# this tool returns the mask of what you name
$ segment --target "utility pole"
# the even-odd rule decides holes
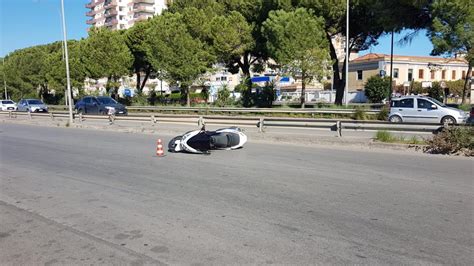
[[[390,68],[390,88],[389,101],[391,98],[391,96],[393,92],[393,59],[393,55],[394,37],[394,30],[392,30],[391,37],[391,51]]]
[[[346,107],[348,104],[348,95],[349,77],[348,73],[349,59],[349,0],[347,0],[346,3],[346,58],[345,77],[345,89],[344,93],[345,103]]]
[[[8,99],[7,88],[6,80],[6,76],[5,72],[6,70],[5,68],[4,57],[2,58],[3,60],[3,73],[4,85],[5,93],[4,97],[5,95],[5,100]]]
[[[69,123],[71,126],[74,122],[73,118],[72,105],[72,99],[70,81],[69,63],[68,58],[67,38],[66,33],[66,27],[64,9],[64,0],[61,0],[62,21],[63,33],[64,41],[64,45],[65,59],[66,67],[67,85],[67,89],[69,112]]]

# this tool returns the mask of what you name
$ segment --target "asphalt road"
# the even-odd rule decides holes
[[[26,265],[31,264],[196,264],[354,264],[474,264],[474,193],[473,160],[468,158],[427,155],[411,152],[386,152],[355,149],[333,149],[316,146],[280,145],[250,141],[243,150],[231,151],[217,151],[208,156],[166,153],[166,157],[159,158],[154,155],[157,136],[169,141],[171,135],[126,133],[80,129],[32,126],[1,123],[0,128],[0,264]]]

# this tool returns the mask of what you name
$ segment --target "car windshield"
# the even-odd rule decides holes
[[[118,103],[112,98],[108,97],[100,97],[96,98],[98,99],[100,103],[105,104],[114,104]]]
[[[31,104],[42,104],[44,103],[39,100],[28,100],[28,103]]]
[[[433,98],[429,97],[426,98],[438,105],[442,107],[446,107],[446,105]]]
[[[14,102],[9,100],[6,100],[2,101],[2,104],[14,104]]]

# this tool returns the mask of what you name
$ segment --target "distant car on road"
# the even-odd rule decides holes
[[[17,105],[14,101],[10,100],[0,100],[0,110],[3,111],[13,111],[17,110]]]
[[[107,96],[86,96],[81,99],[75,104],[75,109],[77,113],[88,114],[92,114],[107,115],[109,112],[109,110],[115,111],[115,115],[127,115],[128,111],[124,105],[119,103],[112,98]]]
[[[458,124],[462,124],[466,122],[467,116],[465,112],[461,110],[447,106],[433,98],[422,96],[403,96],[398,98],[392,98],[390,104],[390,108],[389,121],[395,123],[407,122],[424,123]]]
[[[18,103],[18,111],[33,112],[48,112],[48,108],[41,100],[37,99],[21,99]]]

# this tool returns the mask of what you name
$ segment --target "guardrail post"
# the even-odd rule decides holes
[[[264,122],[264,118],[260,118],[258,123],[257,125],[259,129],[260,134],[261,133],[263,132]]]
[[[31,119],[32,119],[32,116],[30,111],[28,111],[28,118]]]
[[[341,121],[337,121],[336,124],[336,129],[338,137],[342,137],[342,123]]]
[[[202,127],[204,124],[203,118],[201,115],[198,120],[198,127],[201,128],[202,128]]]
[[[154,115],[151,115],[151,121],[152,125],[156,124],[156,119]]]
[[[110,125],[114,124],[115,116],[116,115],[110,114],[108,118],[109,119],[109,123]]]
[[[53,112],[50,112],[50,117],[52,121],[54,121],[54,117]]]
[[[12,118],[12,113],[13,112],[9,111],[9,118]]]
[[[79,120],[82,125],[83,119],[83,115],[81,111],[79,114]]]

